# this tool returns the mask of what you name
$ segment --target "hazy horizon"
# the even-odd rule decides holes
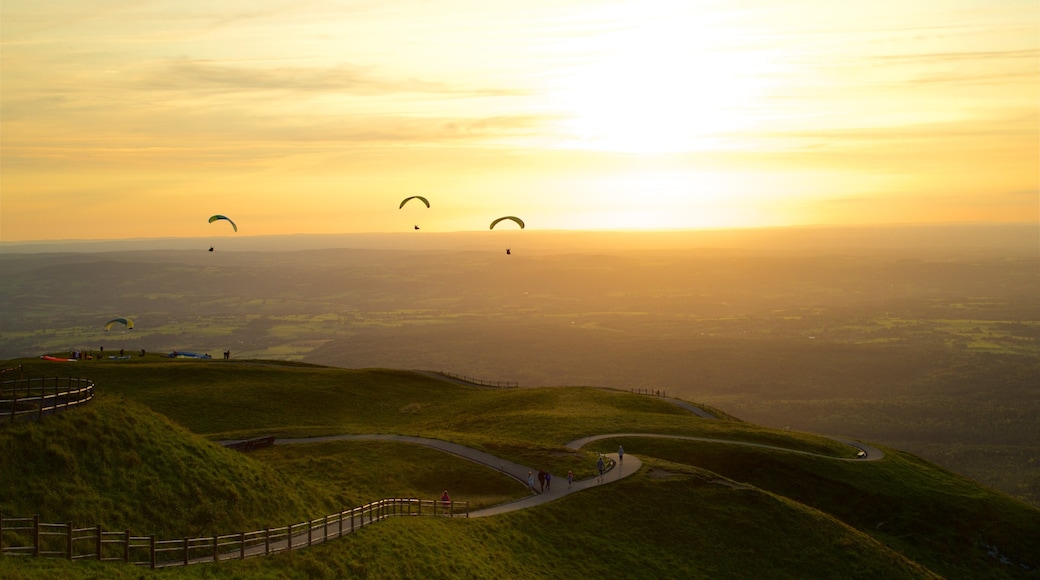
[[[603,249],[667,249],[684,250],[702,248],[767,249],[806,249],[826,243],[848,251],[852,246],[886,247],[911,246],[915,243],[938,249],[945,245],[955,248],[968,246],[1010,249],[1036,249],[1040,255],[1040,222],[987,223],[977,222],[898,224],[844,226],[826,225],[744,228],[653,230],[552,230],[514,232],[508,237],[485,231],[427,232],[381,232],[322,234],[288,234],[223,237],[218,236],[75,239],[0,241],[0,252],[26,253],[45,252],[84,252],[177,249],[208,249],[211,245],[223,251],[292,250],[337,248],[431,250],[493,249],[503,245],[516,245],[518,250],[540,252]],[[991,237],[995,231],[1003,237]]]

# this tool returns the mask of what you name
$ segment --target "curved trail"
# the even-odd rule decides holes
[[[496,470],[516,480],[526,487],[528,474],[537,472],[537,468],[533,468],[503,459],[482,451],[447,441],[413,436],[385,434],[355,434],[317,437],[276,439],[274,444],[298,444],[348,440],[386,440],[418,444],[458,456]],[[469,517],[481,517],[523,509],[555,500],[568,494],[617,481],[635,473],[641,468],[642,463],[638,457],[625,453],[627,461],[621,462],[617,453],[604,454],[607,468],[603,476],[574,481],[569,487],[565,476],[553,475],[552,480],[555,484],[550,490],[539,492],[535,491],[530,496],[495,506],[471,512]],[[842,458],[758,443],[703,437],[645,433],[615,433],[584,437],[565,444],[568,449],[578,450],[590,442],[611,438],[626,438],[643,437],[675,439],[745,446],[814,456],[841,461],[875,461],[884,458],[884,453],[875,447],[856,441],[834,437],[829,438],[859,450],[858,456],[854,458]],[[714,415],[687,401],[664,397],[666,401],[682,408],[701,418],[718,419]],[[422,374],[442,380],[471,385],[430,371],[418,371]]]
[[[537,469],[506,460],[476,449],[443,440],[403,435],[381,434],[355,434],[317,437],[276,439],[275,444],[300,444],[350,440],[383,440],[403,442],[421,445],[452,454],[485,466],[511,477],[526,486],[528,474],[537,472]],[[522,509],[546,503],[575,492],[614,482],[634,474],[643,465],[638,457],[625,453],[625,461],[620,461],[617,453],[603,454],[609,465],[602,478],[596,477],[575,481],[568,487],[565,476],[553,475],[551,489],[543,492],[534,492],[531,496],[472,512],[469,517],[483,517]],[[701,437],[646,433],[615,433],[586,437],[565,444],[568,449],[578,450],[588,443],[602,439],[643,437],[675,439],[746,446],[821,457],[841,461],[874,461],[884,458],[884,452],[859,442],[834,439],[861,450],[865,454],[856,458],[844,458],[756,443]]]

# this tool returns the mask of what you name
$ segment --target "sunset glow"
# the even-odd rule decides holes
[[[406,195],[427,195],[433,206],[421,216],[424,232],[483,230],[499,214],[523,215],[532,229],[671,229],[833,224],[1037,221],[1040,207],[1040,7],[1035,1],[878,2],[853,6],[811,0],[742,2],[686,1],[382,2],[378,3],[168,2],[137,3],[10,0],[2,4],[0,241],[208,236],[209,214],[234,215],[243,235],[409,231],[419,216],[396,208]]]

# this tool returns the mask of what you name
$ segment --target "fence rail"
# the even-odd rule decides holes
[[[65,377],[41,377],[0,381],[0,421],[8,421],[12,422],[16,419],[40,419],[46,414],[51,414],[81,405],[91,400],[94,395],[94,383],[88,379]]]
[[[300,549],[341,537],[363,527],[389,517],[412,516],[469,517],[469,506],[467,501],[445,501],[413,498],[387,498],[312,520],[276,528],[205,537],[157,540],[155,536],[132,536],[130,530],[119,532],[103,530],[101,525],[85,528],[75,528],[72,523],[41,523],[39,516],[11,518],[0,512],[0,557],[58,557],[70,560],[91,559],[106,561],[119,561],[156,568],[247,558]]]
[[[510,388],[518,388],[519,386],[518,382],[512,381],[488,381],[442,371],[436,371],[438,374],[461,381],[483,386]]]

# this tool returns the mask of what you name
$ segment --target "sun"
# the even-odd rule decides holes
[[[728,134],[748,129],[755,121],[756,104],[769,80],[770,58],[760,49],[750,49],[741,32],[717,22],[698,21],[693,13],[662,13],[648,19],[637,19],[631,26],[573,42],[569,49],[585,55],[578,63],[561,69],[550,91],[550,100],[562,116],[557,129],[563,136],[562,147],[641,153],[692,151],[719,148]]]

